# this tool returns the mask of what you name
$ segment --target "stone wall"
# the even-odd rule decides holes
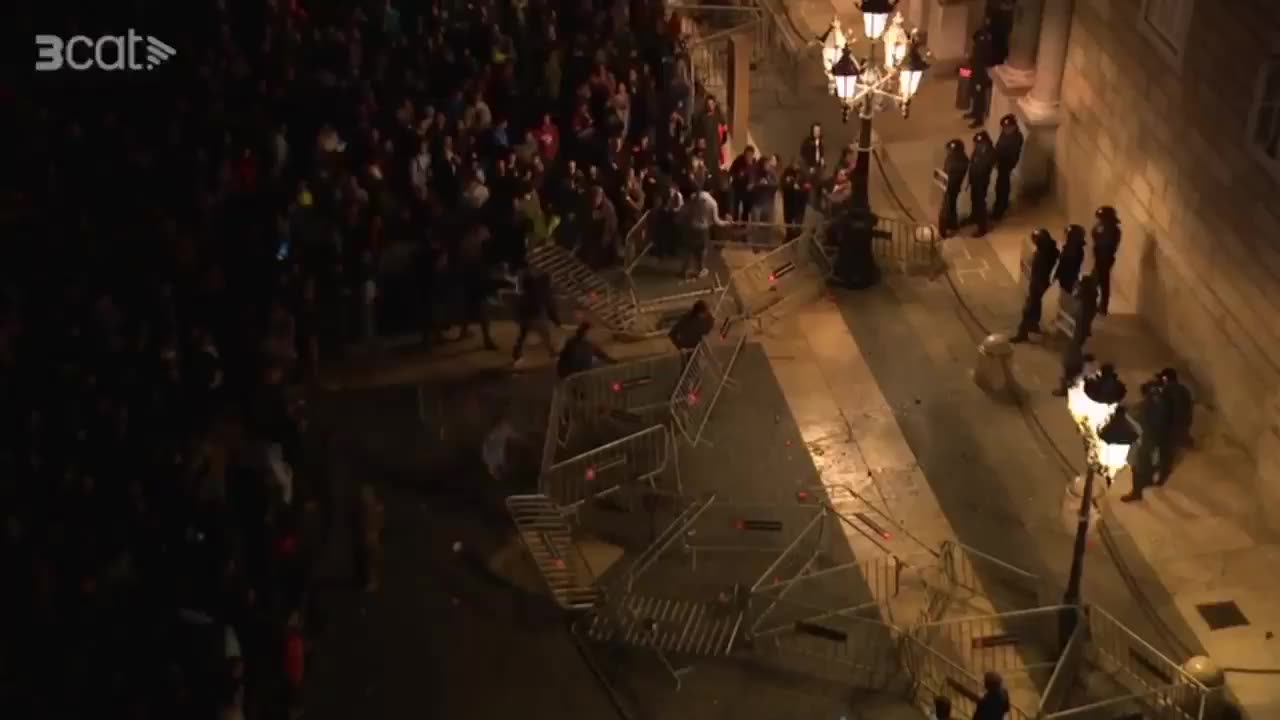
[[[1256,457],[1265,457],[1274,422],[1267,399],[1280,393],[1280,185],[1279,176],[1249,152],[1247,136],[1250,109],[1261,68],[1276,44],[1280,5],[1273,0],[1198,1],[1184,56],[1176,61],[1159,51],[1140,27],[1139,0],[1076,0],[1063,93],[1063,123],[1057,138],[1054,189],[1072,219],[1091,225],[1093,209],[1102,203],[1116,206],[1124,224],[1125,238],[1114,279],[1118,296],[1114,311],[1138,313],[1176,351],[1233,435],[1241,439]],[[1259,475],[1271,474],[1263,484],[1280,498],[1280,467],[1261,467]]]
[[[1056,144],[1055,191],[1072,219],[1089,225],[1096,205],[1114,204],[1124,222],[1125,239],[1116,268],[1117,312],[1137,313],[1180,354],[1237,438],[1254,447],[1267,427],[1265,398],[1280,388],[1280,203],[1280,181],[1248,148],[1248,117],[1261,68],[1276,40],[1266,32],[1280,27],[1280,5],[1271,0],[1199,1],[1184,56],[1178,62],[1159,52],[1139,26],[1139,0],[1076,0],[1068,64],[1062,90],[1062,124]]]

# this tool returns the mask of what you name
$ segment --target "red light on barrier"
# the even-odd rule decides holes
[[[614,382],[611,387],[613,392],[617,393],[623,391],[623,386],[621,382]]]
[[[745,530],[745,521],[739,520],[734,522],[735,529],[741,530]]]
[[[590,482],[596,480],[596,471],[595,467],[588,467],[585,472],[586,480]]]
[[[777,276],[773,273],[772,272],[769,276],[769,280],[772,284],[772,282],[776,282],[777,278]]]
[[[557,558],[553,562],[554,567],[558,569],[564,569],[566,566],[565,560]]]
[[[959,70],[959,76],[962,78],[971,78],[973,73],[971,69],[967,67],[961,67]]]
[[[798,500],[804,501],[809,499],[809,494],[804,491],[800,491],[795,494]]]
[[[698,400],[698,394],[695,392],[690,392],[688,395],[688,400],[689,404],[696,404]]]

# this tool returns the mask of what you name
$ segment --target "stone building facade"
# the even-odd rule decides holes
[[[1018,0],[1023,21],[1039,25],[1023,32],[1023,43],[1037,38],[1038,52],[1026,52],[1034,67],[1008,68],[996,100],[1016,109],[1030,137],[1030,153],[1040,144],[1044,157],[1032,157],[1024,187],[1051,191],[1072,220],[1089,226],[1098,205],[1115,205],[1124,225],[1124,241],[1114,276],[1114,312],[1135,313],[1172,347],[1233,435],[1241,439],[1256,461],[1259,494],[1275,524],[1280,525],[1280,156],[1274,138],[1279,123],[1258,104],[1280,105],[1280,3],[1268,0]]]

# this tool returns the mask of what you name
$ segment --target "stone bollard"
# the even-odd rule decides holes
[[[1194,656],[1183,663],[1183,669],[1186,673],[1206,687],[1209,691],[1204,698],[1202,720],[1220,720],[1224,718],[1227,705],[1224,695],[1225,689],[1225,675],[1218,665],[1207,656]],[[1192,717],[1197,717],[1200,703],[1198,699],[1194,700],[1188,699],[1189,707],[1182,708]]]
[[[990,334],[979,346],[977,363],[973,376],[976,384],[991,395],[1012,398],[1014,391],[1011,371],[1009,365],[1013,352],[1013,348],[1006,334]]]

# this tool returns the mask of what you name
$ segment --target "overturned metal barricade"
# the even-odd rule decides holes
[[[730,376],[747,338],[747,328],[742,320],[732,284],[722,292],[711,310],[716,322],[714,328],[684,360],[685,365],[674,390],[669,398],[669,410],[674,423],[686,441],[693,445],[703,441],[703,433],[720,395],[731,380]]]
[[[815,263],[811,234],[803,234],[762,256],[733,273],[731,284],[746,316],[755,319],[784,312],[819,296],[826,272]]]
[[[653,485],[655,480],[666,469],[671,452],[671,438],[666,426],[656,425],[555,464],[543,471],[539,478],[540,493],[550,498],[563,508],[575,508],[589,500],[609,495],[629,484],[645,482]]]
[[[629,434],[655,422],[667,412],[667,405],[682,370],[679,354],[666,354],[603,366],[571,375],[562,381],[556,392],[560,406],[561,426],[560,445],[565,446],[578,426],[589,426],[597,429],[612,428],[616,434]]]
[[[552,499],[542,495],[516,495],[507,497],[505,503],[516,529],[517,535],[533,560],[551,595],[560,606],[569,609],[585,609],[595,606],[603,596],[597,585],[595,575],[574,541],[572,529],[562,510]]]

